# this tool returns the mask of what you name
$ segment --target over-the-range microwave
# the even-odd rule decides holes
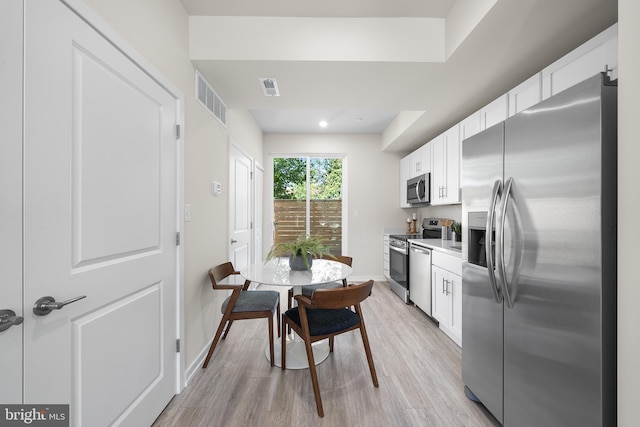
[[[407,203],[414,205],[417,204],[426,204],[430,203],[430,172],[422,175],[412,178],[407,181]]]

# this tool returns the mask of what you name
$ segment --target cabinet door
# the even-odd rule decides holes
[[[432,317],[440,322],[440,327],[445,330],[449,330],[449,298],[447,294],[446,283],[448,272],[437,266],[432,265]]]
[[[563,57],[542,71],[543,99],[550,97],[606,69],[612,70],[612,77],[617,78],[617,23]]]
[[[509,109],[509,117],[514,115],[538,103],[542,100],[542,73],[537,73],[537,74],[528,79],[510,91],[508,95],[509,99],[508,105]]]
[[[449,293],[450,301],[450,326],[451,338],[460,346],[462,346],[462,284],[461,277],[450,272],[448,275],[450,295]]]
[[[413,152],[409,155],[410,160],[410,164],[409,171],[410,171],[409,178],[411,178],[430,172],[431,166],[431,147],[427,144],[426,144]]]
[[[431,172],[431,164],[432,166],[431,155],[432,147],[430,144],[426,144],[420,149],[421,159],[421,164],[422,166],[421,173],[427,173]]]
[[[464,139],[468,138],[476,134],[481,131],[481,112],[479,111],[464,119],[459,125],[460,141],[464,141]]]
[[[457,124],[443,134],[445,153],[445,183],[442,195],[442,204],[452,204],[460,202],[460,169],[461,159],[460,138],[459,127]]]
[[[399,184],[400,188],[399,195],[400,193],[400,198],[399,202],[400,208],[408,208],[411,206],[407,202],[407,181],[410,177],[410,171],[411,167],[410,162],[410,155],[405,157],[400,160],[400,165],[399,178],[400,182]]]
[[[509,95],[505,94],[484,107],[480,110],[481,116],[481,129],[483,130],[488,128],[507,119],[508,113],[508,96]]]
[[[446,178],[445,147],[443,135],[440,135],[430,142],[432,159],[431,164],[431,205],[438,205],[443,204],[443,199],[444,189],[446,186]]]

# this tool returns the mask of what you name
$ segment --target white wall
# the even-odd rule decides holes
[[[640,374],[640,283],[637,258],[639,253],[640,231],[638,220],[640,209],[640,198],[638,194],[640,149],[638,123],[640,91],[640,55],[638,55],[638,40],[640,40],[640,3],[636,0],[618,0],[619,24],[619,133],[618,208],[618,345],[618,426],[625,427],[638,426],[638,410]]]
[[[223,189],[228,189],[228,143],[230,136],[256,159],[262,159],[262,134],[249,112],[228,110],[228,125],[226,129],[194,99],[195,70],[189,58],[188,41],[188,18],[180,0],[84,0],[88,5],[161,73],[183,92],[185,99],[185,203],[191,204],[191,221],[185,223],[184,250],[185,326],[186,336],[182,339],[187,369],[194,362],[212,338],[221,316],[219,308],[226,295],[212,289],[206,273],[210,267],[228,260],[228,232],[227,228],[228,208],[227,192],[216,198],[211,193],[211,181],[215,180],[223,183]]]
[[[332,154],[337,153],[346,154],[348,173],[347,179],[348,191],[346,203],[348,207],[347,227],[348,255],[354,258],[352,279],[357,280],[383,276],[383,228],[392,226],[405,227],[406,212],[399,208],[398,191],[399,159],[396,155],[380,152],[380,137],[376,135],[295,135],[269,134],[264,136],[265,194],[273,187],[273,177],[267,174],[268,154],[304,154],[315,153]],[[265,236],[272,231],[266,227],[270,220],[269,208],[265,207]],[[358,211],[358,216],[354,217],[354,211]],[[265,253],[270,249],[266,246]]]

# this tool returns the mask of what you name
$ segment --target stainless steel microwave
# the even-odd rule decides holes
[[[430,172],[422,175],[412,178],[407,181],[407,203],[412,204],[426,204],[430,203]]]

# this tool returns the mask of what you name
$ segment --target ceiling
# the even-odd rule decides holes
[[[181,0],[190,16],[190,59],[231,109],[249,109],[264,133],[381,133],[381,149],[388,152],[406,153],[425,143],[617,21],[617,0],[384,0],[325,0],[319,3],[290,0]],[[258,78],[275,78],[281,96],[265,97]],[[329,122],[326,128],[317,127],[320,119]]]

